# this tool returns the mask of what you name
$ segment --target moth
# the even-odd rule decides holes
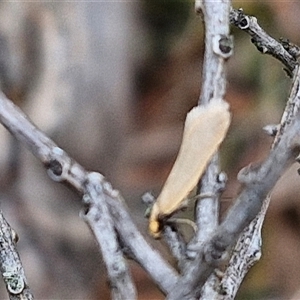
[[[165,183],[160,194],[157,199],[152,208],[149,219],[149,232],[155,238],[159,238],[162,227],[161,221],[176,211],[181,207],[182,203],[198,182],[212,157],[219,147],[225,137],[229,127],[231,119],[228,103],[221,99],[213,98],[208,104],[200,106],[194,107],[187,115],[185,122],[182,141],[178,155]]]

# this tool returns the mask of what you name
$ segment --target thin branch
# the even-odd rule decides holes
[[[256,262],[260,260],[262,254],[261,249],[262,242],[261,231],[264,219],[267,209],[269,205],[270,197],[268,197],[263,203],[262,209],[252,222],[246,228],[242,233],[235,246],[232,252],[231,257],[225,272],[223,274],[219,289],[216,291],[219,296],[218,300],[227,300],[234,299],[241,284],[244,278],[250,269]]]
[[[293,75],[293,79],[290,94],[283,114],[281,120],[280,125],[277,131],[274,142],[272,146],[273,148],[278,144],[280,140],[282,135],[286,129],[287,126],[292,122],[296,115],[299,110],[300,104],[300,69],[299,65],[297,65],[294,70]]]
[[[220,171],[218,155],[216,154],[212,159],[202,179],[199,191],[200,194],[214,195],[200,200],[196,206],[196,222],[198,229],[194,238],[188,246],[188,254],[192,260],[187,264],[182,277],[178,283],[168,296],[168,300],[181,299],[194,299],[199,297],[200,291],[207,278],[212,272],[213,268],[202,259],[202,252],[204,244],[210,237],[218,225],[219,215],[219,202],[220,186],[219,177]],[[196,11],[203,13],[205,28],[205,48],[201,94],[199,100],[199,105],[206,104],[214,97],[224,99],[226,88],[225,62],[231,55],[233,51],[233,43],[232,38],[229,34],[229,21],[230,1],[210,1],[204,0],[195,2]]]
[[[272,147],[273,149],[278,144],[287,126],[291,123],[299,109],[300,103],[300,92],[299,88],[300,80],[300,72],[298,64],[296,60],[299,55],[299,47],[283,41],[280,43],[267,35],[259,26],[255,18],[247,16],[240,10],[236,10],[232,9],[230,14],[231,22],[239,27],[244,26],[244,30],[254,37],[256,41],[260,41],[260,45],[264,46],[264,49],[269,49],[266,53],[270,54],[285,64],[287,63],[293,77],[293,81],[289,97],[281,121],[279,125],[273,126],[273,130],[275,137]],[[261,210],[257,216],[242,233],[237,242],[229,263],[229,265],[224,274],[219,292],[219,299],[234,299],[241,282],[251,267],[260,259],[261,249],[261,228],[264,221],[265,215],[270,203],[270,195],[264,201]],[[292,58],[288,55],[291,54]]]
[[[16,247],[17,238],[16,234],[7,222],[4,217],[1,210],[0,211],[0,271],[6,285],[10,300],[19,300],[23,299],[30,300],[34,298],[29,288],[23,267],[18,254]]]
[[[300,120],[300,116],[298,113],[296,118],[287,128],[278,144],[262,164],[245,168],[239,173],[239,180],[244,184],[244,188],[233,205],[229,210],[224,220],[217,229],[211,240],[207,241],[203,252],[200,253],[190,266],[187,273],[180,280],[169,296],[169,299],[195,299],[194,291],[197,287],[202,286],[215,267],[217,266],[228,256],[230,249],[244,229],[256,216],[260,211],[266,197],[282,174],[290,165],[294,160],[300,149],[300,136],[299,132]]]
[[[200,98],[199,99],[199,105],[207,103],[214,97],[224,99],[226,88],[225,62],[231,55],[233,51],[233,43],[232,38],[229,34],[229,19],[230,1],[224,1],[220,0],[213,2],[203,0],[200,7],[199,1],[195,3],[197,13],[201,7],[203,13],[205,28],[205,50],[203,68],[203,78]],[[197,203],[195,212],[196,216],[196,224],[199,229],[194,238],[188,247],[191,256],[193,249],[199,248],[202,244],[211,234],[218,225],[219,215],[219,204],[220,186],[219,179],[220,169],[218,155],[217,153],[211,161],[203,177],[199,186],[199,194],[205,194],[214,195],[214,197],[209,197],[202,199]]]
[[[264,201],[261,210],[257,216],[243,232],[239,238],[233,251],[233,254],[229,262],[229,266],[226,270],[222,282],[222,287],[220,291],[222,295],[220,299],[233,299],[239,287],[241,282],[249,270],[260,258],[261,246],[261,228],[264,221],[265,215],[270,203],[270,195]],[[294,70],[294,78],[290,94],[279,126],[276,131],[276,136],[273,143],[272,148],[275,148],[280,141],[288,125],[294,120],[296,115],[299,110],[300,102],[300,69],[298,65]]]
[[[224,255],[224,251],[230,247],[234,241],[244,229],[256,216],[260,212],[264,200],[277,181],[283,173],[295,160],[300,148],[300,138],[299,134],[300,118],[299,112],[293,121],[286,129],[279,142],[262,164],[256,166],[251,165],[241,170],[238,176],[239,181],[244,185],[244,188],[231,208],[228,212],[225,218],[205,251],[207,260],[213,262],[219,259]]]
[[[292,75],[292,73],[297,64],[297,59],[295,54],[294,47],[290,47],[290,52],[286,50],[288,49],[285,42],[281,43],[277,41],[273,38],[268,35],[259,25],[256,18],[245,14],[242,9],[237,10],[235,9],[231,9],[230,14],[230,22],[234,25],[248,33],[252,37],[251,41],[261,53],[270,55],[274,57],[280,61],[284,64],[289,75]]]
[[[197,283],[202,287],[207,277],[213,272],[213,266],[217,266],[228,254],[228,250],[232,247],[238,237],[242,232],[258,214],[264,204],[264,200],[276,182],[292,161],[299,149],[299,144],[300,140],[297,132],[300,124],[300,118],[298,114],[296,120],[291,123],[287,122],[285,126],[288,128],[284,134],[280,132],[280,139],[277,140],[276,145],[265,162],[258,166],[245,168],[239,175],[239,180],[244,184],[244,188],[233,206],[228,212],[226,218],[218,228],[210,241],[208,241],[202,254],[198,254],[194,262],[169,296],[169,299],[194,299]],[[298,106],[294,100],[297,96],[291,96],[288,107],[285,114],[286,116],[291,111],[295,114]],[[254,232],[260,231],[262,223],[260,218],[256,218],[256,225],[247,227],[252,237]],[[295,88],[299,89],[299,84],[295,82],[299,79],[296,75],[291,95],[297,95]],[[259,241],[260,236],[252,238],[252,242]],[[251,260],[251,263],[244,261],[248,266],[256,260]],[[259,254],[257,248],[253,253]],[[259,256],[254,259],[258,259]]]
[[[84,201],[88,206],[88,210],[82,215],[84,219],[88,224],[95,235],[102,253],[104,261],[106,265],[110,282],[112,299],[136,299],[137,297],[135,286],[133,283],[127,263],[120,248],[114,228],[114,224],[109,211],[103,192],[102,184],[103,178],[99,173],[89,173],[86,184],[86,192],[83,197]]]
[[[272,135],[276,136],[272,148],[278,144],[287,125],[291,123],[300,105],[299,96],[299,69],[297,66],[297,57],[299,57],[299,47],[283,40],[279,43],[267,34],[258,24],[256,18],[248,16],[241,10],[237,10],[231,9],[230,16],[231,23],[244,30],[252,36],[252,41],[261,52],[269,54],[281,61],[286,67],[290,76],[293,76],[293,83],[290,95],[280,125],[273,126]],[[261,229],[270,200],[270,195],[263,202],[261,210],[251,223],[246,228],[241,235],[238,240],[232,254],[226,270],[222,278],[221,282],[215,277],[216,281],[218,281],[218,285],[206,284],[205,288],[202,295],[203,299],[211,299],[215,298],[222,299],[234,299],[237,291],[244,277],[252,266],[260,259],[261,253]],[[221,286],[217,290],[216,286]]]
[[[179,270],[183,270],[186,265],[186,243],[182,235],[177,229],[175,224],[165,226],[163,231],[163,235],[164,239],[168,246],[171,252],[173,257],[176,259],[178,266]]]
[[[88,181],[88,172],[50,139],[33,124],[20,109],[7,99],[3,93],[0,93],[0,122],[19,140],[24,143],[45,166],[48,174],[54,181],[65,183],[73,187],[81,194],[86,193],[86,184]],[[124,202],[118,192],[112,188],[110,184],[104,181],[102,184],[103,191],[105,195],[105,199],[112,217],[114,221],[114,225],[124,245],[128,246],[141,266],[148,272],[158,286],[163,292],[167,293],[171,290],[178,280],[178,276],[176,272],[146,241],[140,233],[131,218]],[[97,233],[93,234],[97,239]]]
[[[159,253],[148,244],[133,222],[124,201],[117,191],[112,189],[111,185],[108,183],[104,185],[104,190],[106,197],[106,201],[109,207],[111,215],[114,219],[116,229],[119,234],[122,241],[122,244],[127,246],[135,259],[148,273],[160,289],[166,294],[170,292],[176,284],[179,277],[176,271],[161,257]]]

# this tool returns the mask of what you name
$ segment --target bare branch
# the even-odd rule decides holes
[[[278,179],[286,169],[292,162],[300,148],[300,135],[299,133],[300,119],[299,113],[296,119],[289,125],[278,144],[262,164],[257,166],[250,166],[242,170],[239,175],[239,179],[245,186],[235,203],[228,212],[223,222],[217,229],[211,240],[206,243],[204,252],[199,254],[193,262],[184,276],[179,282],[169,296],[169,299],[194,299],[196,286],[202,286],[207,278],[212,272],[214,267],[227,257],[229,248],[232,247],[238,237],[249,223],[254,219],[261,209],[264,200]]]
[[[220,186],[224,187],[224,181],[220,184],[219,179],[220,169],[218,155],[214,155],[202,179],[199,193],[205,195],[214,195],[198,201],[196,208],[196,222],[198,230],[194,238],[188,246],[189,254],[192,259],[187,265],[179,282],[168,296],[168,299],[193,299],[199,296],[201,288],[211,273],[213,268],[203,260],[202,251],[205,242],[212,234],[218,225],[219,215],[219,202]],[[205,24],[205,48],[201,94],[199,100],[199,105],[208,103],[213,98],[217,98],[224,99],[226,87],[225,62],[231,55],[233,51],[233,43],[232,38],[229,34],[229,19],[230,1],[223,1],[221,0],[212,2],[203,0],[204,1],[196,1],[195,9],[198,12],[202,11]]]
[[[166,242],[171,252],[173,257],[177,260],[179,270],[183,270],[186,264],[186,242],[185,242],[183,237],[178,230],[177,231],[176,225],[172,224],[173,225],[168,225],[164,227],[163,234],[164,239]]]
[[[272,147],[275,147],[280,140],[282,135],[284,132],[287,126],[292,122],[296,115],[299,110],[300,104],[300,68],[298,64],[297,67],[294,69],[292,86],[291,89],[289,97],[286,105],[285,110],[282,116],[279,129],[277,131],[274,142]]]
[[[179,277],[176,271],[168,265],[158,252],[151,247],[146,241],[133,222],[124,202],[118,192],[111,188],[110,184],[104,185],[104,190],[106,197],[106,201],[109,207],[111,215],[114,219],[116,229],[119,234],[123,244],[127,246],[135,259],[150,275],[159,288],[166,294],[170,292],[176,284]]]
[[[178,261],[181,277],[177,273],[146,241],[132,221],[125,203],[118,191],[114,190],[101,174],[87,171],[28,120],[24,113],[11,102],[1,92],[0,97],[0,121],[17,139],[24,143],[45,166],[50,177],[55,181],[65,183],[75,188],[83,197],[83,202],[87,209],[82,216],[90,227],[101,249],[110,279],[113,299],[136,299],[136,291],[123,252],[129,253],[150,275],[169,300],[198,299],[205,282],[213,291],[213,285],[218,279],[213,274],[213,270],[228,255],[235,242],[239,238],[224,276],[219,293],[225,293],[224,300],[234,296],[241,281],[250,268],[260,257],[261,229],[265,213],[269,203],[269,193],[278,179],[298,154],[300,147],[300,137],[298,130],[300,123],[300,116],[298,112],[300,104],[300,76],[297,60],[300,50],[286,41],[277,42],[262,30],[254,17],[245,15],[241,10],[230,10],[230,1],[218,0],[213,2],[206,0],[196,0],[196,11],[203,13],[206,28],[205,53],[203,71],[203,84],[198,104],[206,104],[213,98],[224,99],[226,86],[225,62],[231,56],[233,45],[229,30],[229,10],[231,22],[251,35],[252,41],[261,52],[272,55],[283,63],[294,80],[290,96],[280,126],[270,127],[269,133],[276,135],[272,150],[263,163],[245,168],[240,172],[238,179],[243,183],[243,189],[235,203],[229,210],[223,222],[219,226],[219,197],[226,184],[226,176],[220,172],[218,153],[213,157],[202,180],[199,192],[202,196],[196,207],[196,221],[198,230],[193,240],[187,246],[179,233],[169,223],[164,229],[164,236],[172,253]],[[0,268],[9,291],[14,288],[27,295],[25,299],[32,299],[22,268],[8,267],[1,262]],[[0,215],[2,230],[0,238],[6,238],[6,231],[10,235],[10,229],[4,229]],[[10,299],[19,299],[19,292]],[[209,295],[204,293],[204,298],[211,299]],[[12,244],[11,240],[2,242]],[[239,263],[240,270],[236,268]]]
[[[26,117],[24,113],[1,93],[0,96],[0,121],[18,140],[22,141],[45,166],[50,177],[55,181],[65,183],[73,187],[81,194],[86,193],[86,184],[88,181],[88,172],[65,152],[43,133]],[[178,276],[175,270],[170,267],[165,261],[145,240],[132,221],[124,202],[118,192],[112,189],[111,185],[107,181],[102,187],[105,194],[105,199],[114,221],[114,225],[124,244],[128,246],[141,266],[148,272],[163,292],[168,293],[177,282]],[[94,237],[98,238],[96,232]]]
[[[222,299],[229,299],[234,297],[239,287],[240,283],[249,270],[259,258],[261,236],[261,229],[270,200],[270,196],[267,196],[263,203],[262,209],[257,216],[243,232],[239,238],[233,251],[233,254],[229,262],[229,267],[227,268],[222,281],[222,288],[223,294]],[[300,80],[300,73],[299,66],[297,66],[294,71],[294,78],[289,98],[279,126],[276,126],[276,135],[272,147],[274,149],[281,139],[287,127],[292,121],[299,110],[300,102],[300,90],[299,86]],[[227,282],[226,278],[230,278]],[[241,262],[243,263],[241,268]]]
[[[239,180],[244,184],[244,188],[234,205],[229,211],[224,221],[218,228],[210,241],[205,244],[205,249],[203,254],[197,254],[194,264],[190,266],[180,281],[176,286],[173,292],[169,295],[169,299],[192,299],[198,295],[195,290],[198,288],[203,285],[206,279],[213,272],[213,265],[218,265],[228,254],[227,250],[233,245],[238,237],[244,229],[255,218],[262,208],[265,199],[276,182],[292,161],[299,149],[299,136],[297,133],[300,123],[299,114],[296,120],[292,122],[283,121],[288,129],[284,134],[281,130],[277,134],[276,145],[266,160],[260,166],[245,168],[239,175]],[[259,232],[263,221],[258,217],[254,223],[248,227],[250,234],[253,238],[245,247],[249,249],[252,245],[256,245],[255,251],[251,250],[253,254],[258,254],[260,235],[254,235],[253,232]],[[289,104],[282,119],[286,119],[285,115],[290,114],[294,115],[297,110],[298,105],[295,101],[299,86],[298,81],[298,74],[295,78],[290,100],[291,104]],[[254,259],[244,261],[247,266],[243,271],[246,273],[251,264],[253,264],[258,257],[254,257]],[[242,238],[249,237],[249,232],[247,231],[247,235],[243,235]],[[205,1],[201,7],[205,6]],[[208,182],[213,182],[209,179]]]
[[[224,274],[220,283],[220,287],[217,293],[222,296],[218,298],[219,300],[223,299],[224,300],[234,299],[239,288],[244,278],[250,269],[261,257],[261,247],[262,243],[261,230],[266,212],[269,205],[270,197],[267,197],[263,203],[262,209],[252,222],[246,228],[241,235],[233,251],[227,268]]]
[[[257,48],[261,53],[271,55],[280,61],[284,64],[287,70],[289,75],[291,75],[294,69],[297,64],[297,60],[295,54],[294,47],[290,52],[286,51],[287,47],[277,41],[273,38],[268,35],[259,25],[255,17],[244,14],[242,9],[237,10],[235,9],[231,9],[230,14],[230,22],[234,25],[248,33],[252,37],[251,41]]]
[[[114,224],[104,197],[103,194],[102,182],[104,178],[98,173],[93,172],[88,175],[86,186],[86,193],[84,194],[83,201],[88,205],[88,209],[82,216],[91,228],[93,233],[94,233],[99,244],[107,269],[109,277],[112,297],[112,299],[136,299],[137,297],[135,287],[132,280],[128,266],[119,245],[114,228]]]
[[[232,38],[229,34],[229,15],[230,3],[226,1],[202,1],[200,6],[199,1],[195,3],[197,12],[201,7],[204,18],[205,26],[205,50],[203,68],[203,78],[200,98],[199,99],[199,105],[207,103],[214,97],[218,97],[224,99],[226,87],[225,62],[233,52],[233,43]],[[188,247],[191,250],[199,248],[203,242],[214,230],[218,224],[219,216],[219,205],[220,183],[218,179],[220,171],[218,155],[217,153],[211,161],[201,181],[199,194],[207,194],[215,196],[205,198],[198,202],[196,208],[196,223],[199,229],[196,234],[195,237]]]
[[[23,267],[20,260],[16,247],[17,237],[15,232],[11,228],[5,219],[1,210],[0,212],[0,248],[1,252],[0,257],[0,270],[6,286],[9,296],[9,300],[19,300],[23,299],[30,300],[34,298],[28,286]]]
[[[285,170],[291,165],[299,151],[300,139],[299,132],[300,116],[298,113],[296,118],[288,127],[277,145],[266,159],[261,165],[255,166],[251,165],[241,170],[238,177],[239,181],[245,186],[235,203],[229,211],[224,220],[218,229],[206,251],[208,261],[213,262],[221,258],[225,251],[239,235],[242,231],[255,217],[259,212],[265,199],[272,188]]]

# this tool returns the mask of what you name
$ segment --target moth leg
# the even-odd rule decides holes
[[[195,222],[189,219],[183,218],[171,218],[167,221],[167,225],[169,223],[174,223],[178,225],[186,225],[192,228],[193,232],[193,233],[197,233],[196,232],[198,228]]]

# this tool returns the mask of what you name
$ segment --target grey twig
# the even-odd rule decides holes
[[[252,37],[259,39],[261,33],[263,37],[261,40],[265,42],[267,46],[271,43],[272,47],[265,49],[272,49],[265,52],[273,55],[285,63],[290,73],[294,75],[294,81],[290,98],[279,129],[274,147],[265,161],[261,164],[254,167],[250,166],[242,170],[239,175],[239,180],[243,183],[244,187],[237,199],[235,203],[228,212],[224,220],[221,225],[217,227],[211,239],[203,238],[202,243],[204,249],[197,253],[194,260],[182,277],[171,294],[168,295],[168,299],[193,299],[198,296],[200,292],[199,288],[203,285],[215,267],[229,255],[229,250],[234,244],[247,225],[251,236],[255,236],[252,241],[257,243],[248,244],[248,248],[255,244],[255,251],[251,252],[256,258],[244,262],[249,267],[259,256],[259,235],[256,235],[262,225],[262,221],[258,215],[263,205],[267,205],[264,200],[279,178],[295,158],[298,151],[299,151],[300,139],[298,132],[300,121],[299,113],[294,117],[299,105],[297,100],[299,86],[298,82],[299,78],[298,70],[295,59],[284,49],[282,49],[277,41],[275,49],[271,48],[275,45],[272,40],[266,38],[267,35],[262,31]],[[246,18],[247,24],[244,29],[256,27],[252,24],[257,24],[255,20]],[[207,9],[206,2],[202,1],[202,6],[204,17]],[[205,97],[209,92],[202,92],[201,97]],[[224,84],[220,83],[219,88],[223,90]],[[215,86],[210,80],[210,87]],[[241,237],[249,237],[249,233]],[[254,225],[249,224],[253,219]],[[214,180],[207,180],[211,184]],[[210,90],[211,95],[213,92],[212,87]],[[287,118],[287,115],[294,116]],[[204,83],[208,79],[204,78]],[[216,18],[216,10],[214,12]],[[217,21],[213,21],[215,25]]]
[[[104,191],[106,196],[106,201],[109,207],[112,216],[114,220],[116,229],[119,234],[123,244],[129,248],[133,258],[148,272],[156,284],[165,294],[169,293],[177,282],[179,277],[176,271],[171,267],[166,262],[157,251],[152,248],[146,241],[133,222],[131,217],[122,198],[117,191],[112,189],[111,185],[107,183],[104,187]]]
[[[292,73],[297,64],[297,55],[299,55],[299,52],[295,51],[295,47],[287,46],[288,43],[284,41],[281,43],[277,41],[273,38],[268,35],[259,25],[256,18],[245,14],[242,9],[237,10],[232,8],[230,12],[230,22],[234,25],[248,33],[252,37],[251,41],[257,48],[260,52],[264,54],[268,54],[274,57],[280,61],[284,64],[289,75],[292,75]]]
[[[182,277],[178,283],[168,296],[168,299],[194,299],[200,295],[201,288],[213,270],[202,258],[202,254],[203,246],[210,237],[218,225],[219,215],[219,202],[220,186],[223,188],[224,182],[220,185],[219,178],[220,171],[218,155],[216,154],[209,164],[201,182],[199,193],[212,196],[202,199],[196,204],[196,222],[198,229],[194,238],[188,246],[188,254],[192,260],[186,264]],[[232,38],[229,34],[229,21],[230,1],[196,1],[196,11],[200,13],[200,9],[204,18],[205,28],[205,49],[201,93],[199,100],[199,105],[208,103],[213,97],[224,99],[226,88],[225,62],[230,57],[233,52],[233,43]]]
[[[222,296],[221,299],[233,299],[244,277],[252,266],[259,260],[261,251],[261,229],[270,201],[270,195],[263,202],[261,210],[255,218],[243,232],[237,242],[227,268],[224,274],[221,285],[221,292]],[[281,121],[276,130],[276,135],[273,143],[272,148],[276,148],[278,144],[284,136],[287,126],[291,124],[299,110],[300,102],[300,70],[298,65],[294,70],[293,74],[294,74],[291,91]]]
[[[242,231],[256,216],[260,211],[264,200],[281,175],[294,160],[299,152],[300,147],[299,125],[300,127],[300,115],[298,113],[292,123],[286,129],[279,142],[272,150],[270,154],[262,164],[255,166],[251,165],[241,170],[238,177],[239,181],[244,185],[244,188],[231,208],[228,212],[225,218],[207,247],[205,253],[207,261],[214,262],[223,257],[224,253]]]
[[[269,205],[270,197],[267,197],[263,203],[262,209],[252,222],[245,229],[240,236],[232,252],[227,268],[223,275],[220,283],[219,288],[216,292],[219,296],[218,300],[227,300],[234,299],[241,284],[244,278],[252,266],[260,259],[262,254],[261,249],[262,242],[261,231],[264,219],[267,209]]]
[[[270,154],[261,165],[247,167],[239,173],[239,179],[243,185],[243,189],[234,204],[229,210],[223,222],[219,226],[219,194],[223,189],[226,181],[219,168],[218,155],[214,156],[201,183],[200,195],[207,195],[197,203],[196,212],[197,233],[191,243],[186,247],[194,254],[185,259],[185,242],[167,226],[164,233],[173,255],[178,259],[181,276],[148,244],[132,221],[121,195],[105,180],[101,174],[88,172],[35,126],[13,103],[0,92],[0,122],[19,140],[24,143],[45,166],[49,175],[54,181],[66,183],[76,189],[83,197],[83,202],[87,208],[83,216],[89,225],[101,249],[105,261],[112,286],[113,299],[136,299],[136,292],[120,244],[150,275],[169,300],[188,300],[200,298],[201,289],[216,266],[223,261],[236,241],[240,237],[232,256],[233,260],[243,258],[240,254],[246,255],[251,254],[255,257],[244,261],[243,272],[236,275],[241,280],[251,265],[260,255],[260,230],[264,214],[268,204],[268,195],[277,180],[298,154],[300,147],[300,136],[299,132],[300,120],[299,108],[300,102],[300,75],[297,61],[299,50],[288,42],[278,42],[266,34],[259,26],[255,18],[246,15],[240,10],[230,10],[230,1],[218,0],[213,2],[206,0],[196,0],[196,10],[203,12],[206,30],[203,81],[199,104],[206,104],[213,98],[224,98],[226,86],[225,61],[231,56],[233,45],[229,30],[229,11],[231,22],[251,35],[254,43],[259,50],[272,55],[283,63],[294,80],[288,103],[279,128],[277,128],[274,145]],[[1,233],[0,231],[1,258],[0,269],[12,299],[33,299],[27,285],[26,279],[11,237],[11,230],[0,213]],[[220,287],[231,296],[236,292],[237,285],[229,288],[223,280]],[[228,268],[227,276],[230,272],[230,268],[237,266],[233,264]],[[214,282],[217,277],[212,277],[210,282]],[[250,237],[249,243],[243,242]],[[252,250],[245,249],[244,245]]]
[[[239,173],[239,180],[243,183],[244,188],[233,205],[228,212],[224,220],[217,229],[211,240],[206,242],[203,252],[198,255],[187,271],[170,294],[168,299],[194,299],[194,294],[197,287],[202,286],[207,278],[212,272],[214,267],[218,266],[229,254],[229,250],[242,232],[259,213],[266,197],[276,182],[282,174],[293,161],[299,152],[300,148],[300,136],[299,132],[300,120],[299,112],[295,119],[287,128],[277,145],[262,164],[245,168]]]
[[[49,138],[34,125],[19,108],[6,98],[4,94],[0,92],[0,122],[19,140],[24,143],[45,166],[49,175],[54,181],[66,183],[74,188],[81,194],[87,193],[86,187],[89,177],[89,173],[80,165],[76,161],[69,157],[67,153],[60,148]],[[114,226],[124,244],[130,249],[141,266],[148,272],[160,289],[168,294],[178,280],[178,276],[176,272],[146,241],[135,226],[121,197],[117,191],[113,189],[108,182],[103,181],[102,186],[106,202],[114,222]],[[97,239],[97,232],[94,234]],[[98,240],[99,245],[102,242]],[[97,212],[101,215],[101,211]]]
[[[164,227],[163,234],[164,239],[168,246],[171,252],[173,257],[176,259],[178,266],[179,270],[183,270],[185,266],[186,262],[186,243],[182,235],[177,229],[176,227],[174,228],[175,225],[171,224],[173,225],[168,225]]]
[[[85,220],[91,228],[99,244],[107,270],[109,276],[112,298],[113,299],[136,299],[137,296],[135,286],[132,280],[128,266],[119,245],[114,227],[114,223],[109,211],[108,206],[105,200],[105,195],[103,191],[103,182],[104,178],[98,173],[93,172],[88,174],[85,186],[86,192],[83,197],[83,201],[89,207],[82,215]]]
[[[294,70],[293,74],[293,78],[292,85],[289,97],[283,114],[281,120],[280,125],[277,131],[273,145],[274,148],[280,140],[282,135],[284,132],[287,126],[292,122],[295,117],[295,116],[299,110],[300,104],[300,70],[299,65],[297,65]]]
[[[264,201],[261,210],[257,216],[242,233],[237,242],[221,283],[221,299],[232,299],[234,298],[242,280],[252,266],[260,259],[261,243],[261,229],[270,200],[270,195]],[[279,125],[270,126],[266,129],[275,137],[272,148],[276,147],[287,127],[294,119],[296,114],[299,110],[300,102],[300,92],[299,88],[300,80],[300,71],[296,60],[299,55],[299,47],[283,41],[279,43],[267,35],[258,25],[255,18],[253,23],[249,22],[249,28],[244,29],[250,33],[256,31],[256,40],[258,40],[268,49],[269,53],[276,51],[281,55],[276,54],[272,56],[279,58],[288,58],[288,60],[283,59],[283,63],[288,62],[291,70],[290,74],[294,77],[289,97],[281,121]],[[239,22],[245,25],[249,21],[248,17],[240,10],[231,10],[230,16],[232,22]],[[293,59],[285,53],[287,51],[292,55]],[[242,19],[246,17],[246,21]],[[283,45],[284,49],[280,46]]]
[[[203,66],[203,76],[201,92],[199,100],[199,105],[207,103],[214,97],[224,99],[226,87],[225,61],[229,58],[233,51],[233,43],[232,38],[229,34],[229,15],[230,5],[229,1],[202,1],[201,7],[196,1],[196,10],[202,9],[205,26],[205,50]],[[220,185],[218,179],[220,171],[218,155],[217,153],[211,161],[202,179],[199,192],[199,194],[209,194],[215,196],[202,199],[197,203],[195,212],[196,216],[196,222],[198,230],[193,240],[188,247],[190,250],[199,248],[203,242],[214,230],[218,224],[219,216],[219,199]]]
[[[6,286],[9,296],[9,300],[19,300],[23,299],[30,300],[34,298],[29,288],[22,264],[16,248],[17,236],[13,229],[10,226],[5,219],[1,210],[0,212],[0,270]]]

